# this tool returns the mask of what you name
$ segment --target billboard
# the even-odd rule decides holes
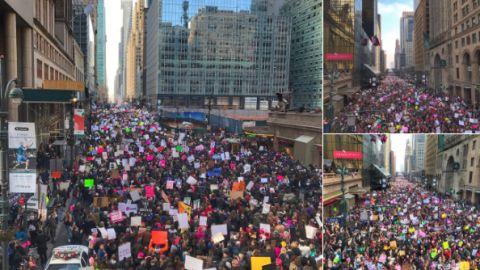
[[[85,113],[84,109],[74,109],[74,135],[85,135],[85,118],[84,120]]]
[[[8,157],[9,179],[9,189],[10,193],[36,193],[36,181],[37,175],[35,170],[36,166],[36,157],[37,151],[35,123],[19,122],[8,122]]]

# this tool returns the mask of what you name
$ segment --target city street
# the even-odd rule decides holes
[[[478,120],[478,111],[467,105],[461,98],[450,97],[440,93],[436,93],[432,90],[427,90],[423,87],[410,84],[396,76],[387,76],[378,86],[357,93],[350,98],[350,102],[335,116],[332,132],[379,133],[480,133],[480,128]]]
[[[321,244],[320,170],[302,165],[284,153],[273,151],[271,139],[260,137],[243,138],[222,131],[200,135],[191,131],[166,128],[163,122],[158,122],[157,114],[123,105],[100,109],[95,114],[92,133],[80,140],[78,155],[72,169],[63,170],[61,179],[50,179],[47,197],[56,200],[57,213],[49,207],[46,221],[31,219],[17,231],[26,230],[10,243],[15,247],[10,262],[12,269],[18,269],[29,254],[29,269],[39,269],[45,262],[41,257],[41,250],[47,250],[47,258],[51,256],[52,248],[63,245],[83,245],[90,248],[89,265],[104,269],[142,269],[146,266],[179,269],[190,263],[207,267],[222,267],[229,265],[248,268],[263,264],[282,264],[284,268],[292,263],[301,266],[319,267],[321,260]],[[48,223],[54,220],[55,212],[58,216],[54,244],[48,240]],[[71,180],[66,191],[62,191],[67,179]]]
[[[475,269],[480,266],[480,259],[478,249],[480,242],[480,219],[477,208],[468,204],[438,194],[419,185],[415,184],[400,176],[396,178],[388,190],[368,192],[364,199],[359,200],[354,208],[349,211],[346,229],[335,223],[326,224],[325,243],[325,256],[327,263],[327,269]]]

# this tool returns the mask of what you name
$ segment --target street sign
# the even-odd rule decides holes
[[[328,61],[352,61],[353,59],[353,54],[340,54],[335,53],[331,54],[325,54],[325,60]]]
[[[348,159],[361,160],[363,157],[363,153],[361,152],[343,151],[334,151],[334,153],[333,154],[335,159]]]

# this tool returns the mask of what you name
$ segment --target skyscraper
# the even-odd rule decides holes
[[[425,154],[426,138],[425,134],[415,134],[413,137],[413,151],[414,161],[412,164],[412,170],[416,172],[418,175],[423,174],[422,171],[424,171],[425,167]]]
[[[106,41],[105,18],[105,9],[104,0],[98,0],[97,7],[97,18],[96,22],[97,24],[96,56],[96,68],[97,82],[99,86],[99,94],[101,99],[106,99],[108,94],[107,92],[106,69]]]
[[[132,0],[122,0],[121,5],[123,18],[122,22],[121,34],[119,46],[119,64],[117,72],[118,79],[117,81],[118,85],[115,89],[115,99],[119,101],[124,99],[125,93],[125,87],[126,67],[125,62],[128,42],[128,38],[130,35],[132,23]]]
[[[400,68],[406,69],[413,68],[415,64],[414,59],[414,12],[403,12],[402,16],[400,20],[400,47],[401,53]]]
[[[322,79],[323,55],[322,50],[323,14],[321,1],[311,0],[299,1],[293,0],[289,0],[283,9],[285,14],[291,19],[292,23],[291,45],[290,60],[290,86],[293,93],[293,103],[294,107],[299,107],[303,105],[313,108],[320,108],[322,95]]]
[[[287,18],[280,15],[278,6],[274,0],[235,0],[219,2],[219,6],[208,5],[206,0],[193,0],[180,3],[176,0],[152,0],[149,4],[147,15],[146,63],[147,67],[146,90],[148,96],[155,104],[159,100],[164,106],[185,106],[194,107],[215,106],[225,108],[268,109],[276,99],[276,93],[287,93],[289,78],[290,26]]]
[[[394,58],[395,64],[395,69],[400,69],[400,60],[401,56],[400,43],[399,39],[396,40],[395,51],[395,60]]]

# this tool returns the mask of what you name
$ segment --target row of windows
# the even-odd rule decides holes
[[[36,75],[38,79],[45,80],[71,80],[68,76],[54,68],[55,67],[50,67],[47,63],[43,63],[40,59],[36,59]],[[80,79],[78,80],[83,80],[83,74],[79,71],[78,71],[77,75]]]
[[[49,41],[37,32],[34,32],[33,36],[34,48],[46,57],[52,60],[56,64],[67,72],[71,73],[74,67],[72,63],[61,53],[57,50],[55,46],[51,45]]]

